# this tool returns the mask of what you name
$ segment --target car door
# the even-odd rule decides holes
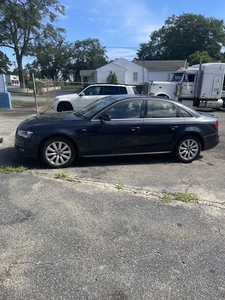
[[[165,101],[160,99],[158,100],[147,100],[147,109],[143,123],[142,134],[140,141],[140,151],[144,153],[147,152],[168,152],[172,151],[177,140],[182,135],[185,130],[186,124],[185,120],[179,113],[177,107],[174,103]]]
[[[184,79],[182,83],[181,82],[181,87],[180,98],[194,98],[195,80],[195,73],[187,73],[184,75]]]
[[[143,120],[144,119],[140,117],[143,100],[133,99],[135,100],[127,100],[121,101],[113,105],[106,109],[100,114],[95,117],[92,121],[92,125],[90,129],[88,134],[89,138],[89,155],[109,155],[124,154],[139,153],[140,149],[140,139],[142,132]],[[108,121],[101,121],[100,118],[101,114],[109,117]]]
[[[79,98],[74,101],[75,102],[76,110],[78,110],[84,107],[94,101],[100,98],[104,97],[102,89],[104,88],[101,86],[91,86],[87,88],[86,88],[83,92],[79,94]]]

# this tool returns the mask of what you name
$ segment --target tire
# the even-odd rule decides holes
[[[199,154],[200,154],[201,146],[199,139],[193,136],[185,136],[185,137],[178,141],[178,142],[175,149],[175,154],[178,160],[181,162],[185,163],[189,163],[193,161],[198,158]]]
[[[61,137],[53,137],[55,138],[48,139],[42,146],[40,154],[41,158],[45,165],[52,168],[63,168],[67,167],[72,164],[76,156],[76,151],[74,145],[68,139]]]
[[[57,107],[57,112],[68,111],[74,110],[73,109],[72,105],[68,102],[60,102]]]

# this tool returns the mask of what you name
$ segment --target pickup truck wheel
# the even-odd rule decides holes
[[[72,164],[74,160],[76,155],[76,151],[74,146],[71,141],[65,138],[61,137],[54,137],[49,139],[43,144],[43,145],[40,153],[42,161],[49,167],[54,168],[63,168],[67,167]]]
[[[175,154],[178,160],[184,163],[189,163],[198,158],[201,149],[201,145],[198,139],[199,138],[197,138],[193,136],[185,136],[185,137],[179,140],[176,146],[175,150]]]
[[[68,111],[74,110],[73,109],[72,105],[68,102],[60,102],[57,107],[57,112]]]

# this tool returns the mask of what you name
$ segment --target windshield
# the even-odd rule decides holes
[[[90,118],[96,114],[98,112],[106,107],[111,103],[113,103],[113,101],[111,97],[106,97],[99,99],[91,103],[80,110],[76,112],[75,113],[76,116],[84,118]]]
[[[180,73],[174,73],[172,78],[171,81],[171,82],[175,82],[173,81],[178,82],[182,80],[183,72],[178,72]]]

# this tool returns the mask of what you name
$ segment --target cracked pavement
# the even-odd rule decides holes
[[[214,113],[219,116],[220,126],[220,144],[215,148],[202,154],[201,159],[187,165],[178,163],[169,156],[157,156],[85,159],[62,171],[46,169],[41,163],[18,156],[14,152],[13,146],[14,132],[18,123],[33,113],[32,111],[0,111],[0,137],[4,138],[0,146],[0,165],[17,166],[24,165],[28,169],[22,173],[0,174],[1,199],[0,208],[0,299],[8,300],[45,299],[157,299],[216,299],[220,300],[225,298],[225,238],[224,162],[225,158],[225,113],[220,111]],[[193,193],[197,199],[188,203],[177,201],[166,203],[162,201],[165,191],[173,193]],[[57,179],[62,173],[65,179]]]

